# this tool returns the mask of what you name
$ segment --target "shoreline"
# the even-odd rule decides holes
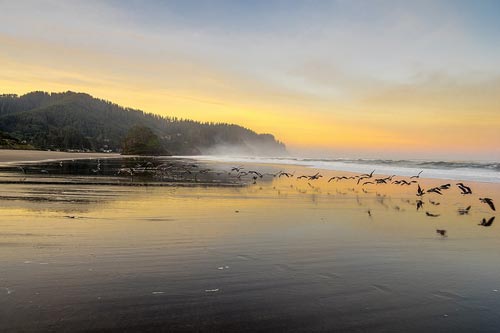
[[[140,157],[184,159],[193,160],[200,162],[222,164],[230,165],[235,163],[239,165],[261,165],[281,167],[290,171],[290,169],[296,167],[301,169],[322,170],[326,172],[343,173],[354,175],[362,173],[368,173],[375,169],[376,176],[386,176],[395,175],[401,177],[408,177],[421,170],[425,171],[420,179],[454,181],[467,181],[476,183],[493,184],[500,185],[500,174],[494,174],[493,179],[468,177],[461,174],[453,175],[449,175],[455,170],[420,168],[401,168],[395,167],[394,170],[390,170],[387,165],[357,165],[355,164],[343,166],[338,168],[334,165],[318,165],[311,163],[286,163],[293,160],[284,161],[271,158],[256,157],[252,158],[219,156],[193,155],[177,156],[142,156]],[[50,151],[28,150],[0,150],[0,166],[10,166],[14,165],[69,160],[102,159],[130,158],[137,157],[136,155],[123,155],[116,153],[77,153]]]
[[[87,159],[104,158],[118,158],[124,156],[117,153],[77,153],[54,151],[32,150],[20,150],[2,149],[0,152],[0,166],[7,166],[15,164],[35,163],[65,160]]]
[[[264,157],[237,157],[200,155],[201,156],[182,156],[184,158],[207,162],[230,164],[234,163],[242,165],[246,164],[261,165],[278,165],[288,169],[294,167],[305,168],[315,170],[321,170],[331,172],[340,172],[353,175],[358,174],[369,173],[374,169],[377,176],[389,176],[394,175],[400,177],[409,177],[415,175],[423,169],[424,172],[420,179],[455,181],[466,181],[490,184],[500,184],[500,172],[478,169],[445,169],[418,167],[407,167],[372,164],[340,163],[337,161],[309,160],[302,162],[293,158],[287,159],[280,159]],[[181,156],[172,156],[180,158]],[[453,172],[457,172],[454,176]]]

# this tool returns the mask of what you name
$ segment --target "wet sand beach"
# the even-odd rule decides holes
[[[107,158],[118,157],[121,155],[114,153],[76,153],[53,151],[29,150],[14,150],[2,149],[0,152],[0,165],[24,162],[37,162],[51,160],[65,160],[78,159],[101,158]]]
[[[347,172],[326,171],[291,165],[243,164],[244,170],[256,170],[264,175],[254,180],[251,175],[238,177],[231,164],[171,158],[152,162],[145,159],[122,159],[101,161],[98,168],[97,160],[54,162],[26,166],[23,172],[17,165],[0,169],[0,331],[174,331],[252,331],[330,332],[334,331],[409,332],[433,331],[452,332],[496,332],[500,326],[500,220],[494,220],[490,226],[479,225],[497,216],[497,212],[478,200],[489,196],[500,207],[500,184],[465,182],[474,193],[461,195],[455,181],[419,178],[418,183],[424,190],[450,182],[449,190],[416,197],[416,185],[376,184],[357,185],[355,180],[327,181],[332,176],[352,175]],[[314,175],[319,172],[322,176],[319,180],[297,179],[298,175]],[[295,173],[293,177],[272,177],[280,171]],[[436,234],[436,229],[446,230],[446,237]]]

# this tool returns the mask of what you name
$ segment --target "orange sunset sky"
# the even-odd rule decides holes
[[[3,15],[0,25],[0,93],[24,93],[35,90],[57,92],[70,90],[83,92],[127,106],[158,114],[198,120],[236,123],[260,132],[269,132],[285,143],[293,154],[323,156],[388,156],[406,158],[439,158],[500,160],[500,42],[499,3],[494,1],[222,1],[0,1]]]

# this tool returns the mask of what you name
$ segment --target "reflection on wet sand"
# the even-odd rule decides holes
[[[9,169],[1,171],[4,183],[0,189],[0,331],[73,330],[268,331],[332,331],[336,330],[385,331],[420,331],[427,329],[446,331],[493,331],[500,326],[500,266],[495,264],[500,253],[500,232],[494,222],[496,212],[478,198],[489,198],[498,203],[500,189],[496,184],[466,183],[473,193],[464,195],[458,185],[437,180],[395,177],[384,183],[375,180],[388,178],[375,173],[365,180],[374,184],[357,184],[360,175],[307,169],[291,166],[237,165],[205,163],[183,168],[178,160],[168,177],[116,175],[121,168],[143,168],[138,161],[110,160],[100,162],[100,175],[91,174],[98,164],[95,159],[83,165],[86,173],[74,170],[81,167],[67,165],[60,174],[56,174],[58,164],[32,166],[49,173]],[[181,183],[188,181],[198,186],[128,186],[100,185],[106,182],[142,183]],[[24,176],[44,185],[6,182]],[[418,181],[407,186],[392,182],[399,180]],[[157,161],[152,168],[172,161]],[[424,194],[417,197],[417,182]],[[227,183],[238,186],[208,186]],[[429,189],[440,188],[440,194]]]

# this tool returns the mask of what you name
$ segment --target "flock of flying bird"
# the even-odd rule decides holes
[[[304,179],[310,181],[318,180],[324,176],[318,172],[311,175],[302,175],[296,176],[292,173],[281,171],[274,173],[264,173],[254,170],[247,170],[242,166],[233,167],[228,171],[214,170],[207,168],[200,168],[197,164],[175,163],[164,163],[156,165],[150,161],[142,163],[138,163],[133,167],[120,167],[115,175],[122,176],[127,176],[131,177],[143,175],[151,175],[157,179],[162,180],[174,180],[178,179],[198,181],[199,176],[213,173],[220,175],[227,173],[227,176],[235,177],[239,180],[245,179],[249,177],[253,180],[253,184],[256,184],[258,179],[262,179],[266,176],[277,178],[294,178],[298,180]],[[449,183],[434,187],[424,190],[418,182],[423,170],[408,179],[394,179],[396,175],[380,178],[374,177],[374,171],[364,174],[352,176],[334,176],[328,179],[328,183],[334,181],[338,182],[351,180],[355,181],[357,185],[363,186],[367,185],[390,184],[402,186],[409,186],[413,184],[417,184],[416,195],[419,199],[416,202],[417,211],[422,208],[423,204],[422,197],[427,194],[431,194],[443,195],[443,192],[451,189],[453,185]],[[460,190],[460,194],[464,195],[468,195],[472,194],[472,189],[460,181],[454,185]],[[497,211],[492,198],[479,198],[480,202],[488,205],[491,210]],[[487,227],[491,226],[495,220],[495,216],[488,219],[483,218],[479,225]],[[98,159],[96,167],[91,169],[92,174],[98,174],[102,173],[102,165]],[[466,215],[470,213],[471,206],[457,210],[459,215]],[[442,236],[446,236],[446,230],[438,229],[435,231]],[[429,212],[425,212],[427,217],[437,217],[440,215]],[[18,167],[25,175],[28,171],[22,167]],[[49,174],[47,170],[43,169],[39,171],[44,174]],[[430,200],[428,201],[434,205],[440,204]],[[63,162],[59,162],[59,166],[63,168]],[[367,212],[371,217],[371,211]]]
[[[417,180],[424,170],[406,180],[405,179],[393,180],[395,175],[382,178],[374,178],[375,169],[372,172],[354,176],[334,176],[329,179],[328,183],[333,181],[352,180],[356,180],[357,185],[382,184],[411,185],[417,183],[417,196],[421,197],[428,193],[434,193],[442,196],[442,191],[450,189],[452,185],[449,183],[445,184],[425,190],[423,190]],[[208,168],[200,169],[198,165],[192,164],[164,163],[156,166],[148,160],[144,165],[138,164],[134,167],[119,168],[117,175],[125,175],[132,176],[152,171],[160,171],[162,175],[170,175],[174,174],[182,177],[186,175],[193,175],[196,181],[198,175],[206,174],[213,170]],[[293,178],[295,173],[280,171],[276,173],[262,173],[255,170],[247,170],[242,166],[237,166],[230,169],[227,175],[233,175],[240,179],[246,176],[250,176],[255,184],[258,179],[265,176]],[[312,175],[301,175],[296,177],[297,180],[304,179],[311,181],[317,180],[324,177],[318,172]],[[461,182],[455,184],[460,190],[462,195],[472,194],[472,189]],[[479,198],[480,202],[487,204],[493,211],[497,211],[491,198]],[[101,170],[101,163],[98,159],[96,167],[90,170],[94,173],[99,173]],[[468,213],[470,206],[465,209],[459,210],[459,214],[463,215]],[[488,226],[492,224],[493,220],[491,219],[481,224]],[[417,211],[421,206],[423,202],[417,200]],[[25,174],[26,172],[25,168],[19,167]],[[427,212],[427,216],[437,216],[435,215]],[[41,173],[48,173],[45,169]],[[218,176],[224,172],[217,172]],[[59,166],[63,166],[62,161]]]
[[[351,180],[355,180],[358,185],[361,184],[362,186],[371,184],[375,185],[380,184],[393,184],[403,186],[408,186],[413,184],[417,184],[417,189],[416,196],[422,198],[425,194],[432,193],[439,195],[443,195],[443,191],[448,190],[452,188],[452,184],[449,183],[434,187],[424,190],[420,185],[416,179],[419,179],[423,170],[408,179],[403,179],[393,180],[395,175],[382,178],[375,178],[374,175],[375,170],[371,171],[373,172],[354,176],[334,176],[328,179],[328,183],[334,181]],[[233,167],[229,173],[236,172],[239,177],[249,174],[254,174],[263,177],[263,175],[255,171],[243,171],[243,167]],[[455,184],[462,195],[468,195],[472,194],[472,188],[461,182]],[[301,175],[296,177],[297,180],[304,179],[311,181],[317,180],[323,177],[319,172],[312,175]],[[480,202],[488,205],[491,210],[496,211],[496,208],[492,199],[485,197],[479,199]],[[478,225],[488,227],[492,225],[495,219],[495,215],[488,219],[484,218]],[[271,175],[279,178],[284,177],[289,178],[293,178],[294,174],[281,171]],[[458,210],[459,215],[467,215],[472,207],[470,206]],[[436,233],[446,238],[447,231],[443,229],[436,229]],[[423,205],[423,200],[416,200],[417,212]],[[437,217],[441,215],[435,214],[426,211],[426,216],[431,217]],[[428,200],[432,205],[440,205],[436,201]],[[371,217],[371,212],[369,209],[368,213]],[[255,184],[256,177],[253,179]]]
[[[343,180],[357,180],[357,184],[366,179],[370,179],[362,183],[362,185],[373,184],[388,184],[388,183],[400,185],[409,185],[417,183],[417,191],[416,195],[420,197],[424,196],[427,193],[435,193],[439,195],[443,195],[442,191],[450,189],[452,185],[449,183],[427,189],[427,190],[422,189],[420,185],[415,179],[418,179],[423,171],[420,171],[417,175],[409,177],[409,181],[404,179],[396,180],[391,180],[396,176],[394,175],[383,178],[373,178],[374,170],[371,173],[354,176],[336,176],[329,178],[328,183],[334,180],[338,181]],[[262,178],[264,175],[256,171],[252,171],[244,172],[242,167],[233,167],[230,172],[237,171],[239,179],[243,175],[254,174]],[[455,184],[460,190],[462,195],[472,194],[472,189],[461,182]],[[319,172],[313,175],[302,175],[295,177],[298,179],[316,180],[323,177]],[[479,198],[480,202],[487,204],[493,211],[497,211],[491,198]],[[283,176],[289,178],[294,176],[294,174],[281,171],[271,175],[279,178]],[[465,210],[459,210],[463,216],[470,208],[470,206]],[[254,180],[258,179],[254,175]],[[417,208],[419,207],[417,201]]]

